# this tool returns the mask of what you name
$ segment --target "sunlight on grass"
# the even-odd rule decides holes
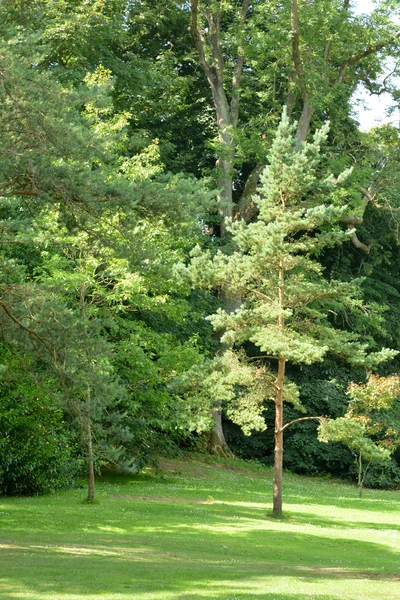
[[[270,518],[270,471],[253,471],[231,460],[225,469],[218,465],[175,461],[165,476],[107,477],[97,483],[99,504],[93,507],[82,504],[82,490],[74,490],[40,498],[2,499],[0,506],[0,599],[61,600],[265,600],[347,600],[400,599],[400,493],[367,490],[365,499],[359,501],[356,488],[339,482],[298,477],[288,474],[285,478],[285,513],[282,519]]]

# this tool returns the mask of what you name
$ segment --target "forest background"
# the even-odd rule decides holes
[[[71,484],[89,463],[89,473],[109,465],[134,472],[185,446],[273,463],[278,384],[283,342],[289,359],[285,374],[285,423],[297,422],[285,431],[284,467],[300,473],[356,477],[363,465],[365,483],[379,487],[400,486],[398,366],[399,334],[399,129],[388,124],[363,134],[352,114],[352,95],[361,82],[372,94],[391,93],[396,103],[400,99],[395,84],[400,49],[396,1],[381,0],[369,15],[355,15],[349,0],[290,1],[276,2],[80,0],[1,0],[0,93],[1,307],[0,490],[3,494],[35,494]],[[291,344],[308,329],[314,340],[294,352],[282,330],[270,329],[265,342],[267,308],[254,299],[267,291],[255,286],[264,238],[257,238],[264,222],[276,233],[278,226],[263,203],[273,188],[267,174],[283,172],[289,164],[295,170],[282,189],[291,193],[281,240],[303,245],[291,274],[304,287],[293,289],[293,305],[270,301],[268,318],[290,325]],[[273,262],[270,257],[259,281],[269,282],[271,295],[284,287],[267,274]],[[319,299],[304,290],[316,283],[324,292]],[[263,256],[274,255],[272,233]],[[309,350],[326,342],[319,356]],[[321,217],[320,207],[328,208],[329,219]],[[275,151],[286,140],[285,150]]]

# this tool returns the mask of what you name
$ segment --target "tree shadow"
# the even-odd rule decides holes
[[[99,528],[86,542],[80,539],[73,543],[58,539],[24,543],[6,542],[2,544],[1,581],[6,587],[0,597],[12,598],[24,593],[33,600],[43,600],[44,595],[62,599],[66,591],[80,598],[96,595],[100,598],[117,597],[135,598],[137,594],[165,594],[165,598],[190,599],[209,597],[201,591],[215,589],[215,599],[253,598],[304,599],[308,595],[290,594],[274,594],[275,583],[285,578],[302,582],[303,587],[308,585],[311,599],[313,584],[342,580],[345,587],[358,581],[369,582],[377,581],[398,586],[400,579],[398,553],[378,543],[295,532],[268,530],[236,531],[234,535],[221,531],[191,527],[179,528],[179,524],[167,520],[163,527],[151,534],[134,527],[127,533],[105,532]],[[113,522],[115,528],[122,524],[116,518]],[[339,598],[337,594],[326,598]],[[229,596],[229,589],[236,590]]]

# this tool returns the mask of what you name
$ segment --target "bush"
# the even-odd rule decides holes
[[[0,399],[0,494],[13,496],[18,495],[35,495],[53,491],[70,485],[74,482],[80,466],[74,455],[69,436],[63,418],[62,411],[58,409],[45,393],[39,392],[21,372],[11,375],[7,371],[2,382],[2,393]]]
[[[395,460],[392,459],[386,463],[379,463],[373,464],[369,467],[364,480],[364,487],[380,489],[400,489],[400,469]],[[355,464],[354,471],[354,478],[355,478],[358,466]]]

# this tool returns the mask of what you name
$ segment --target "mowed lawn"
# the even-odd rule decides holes
[[[129,600],[193,600],[206,599],[227,600],[274,599],[278,600],[379,599],[393,600],[400,597],[400,492],[365,490],[365,497],[359,501],[356,487],[327,479],[307,478],[285,474],[284,485],[285,517],[279,520],[271,518],[271,470],[249,466],[239,461],[216,463],[198,458],[165,462],[163,474],[101,478],[96,488],[99,505],[82,504],[86,490],[77,489],[37,498],[0,498],[0,598],[40,600]]]

